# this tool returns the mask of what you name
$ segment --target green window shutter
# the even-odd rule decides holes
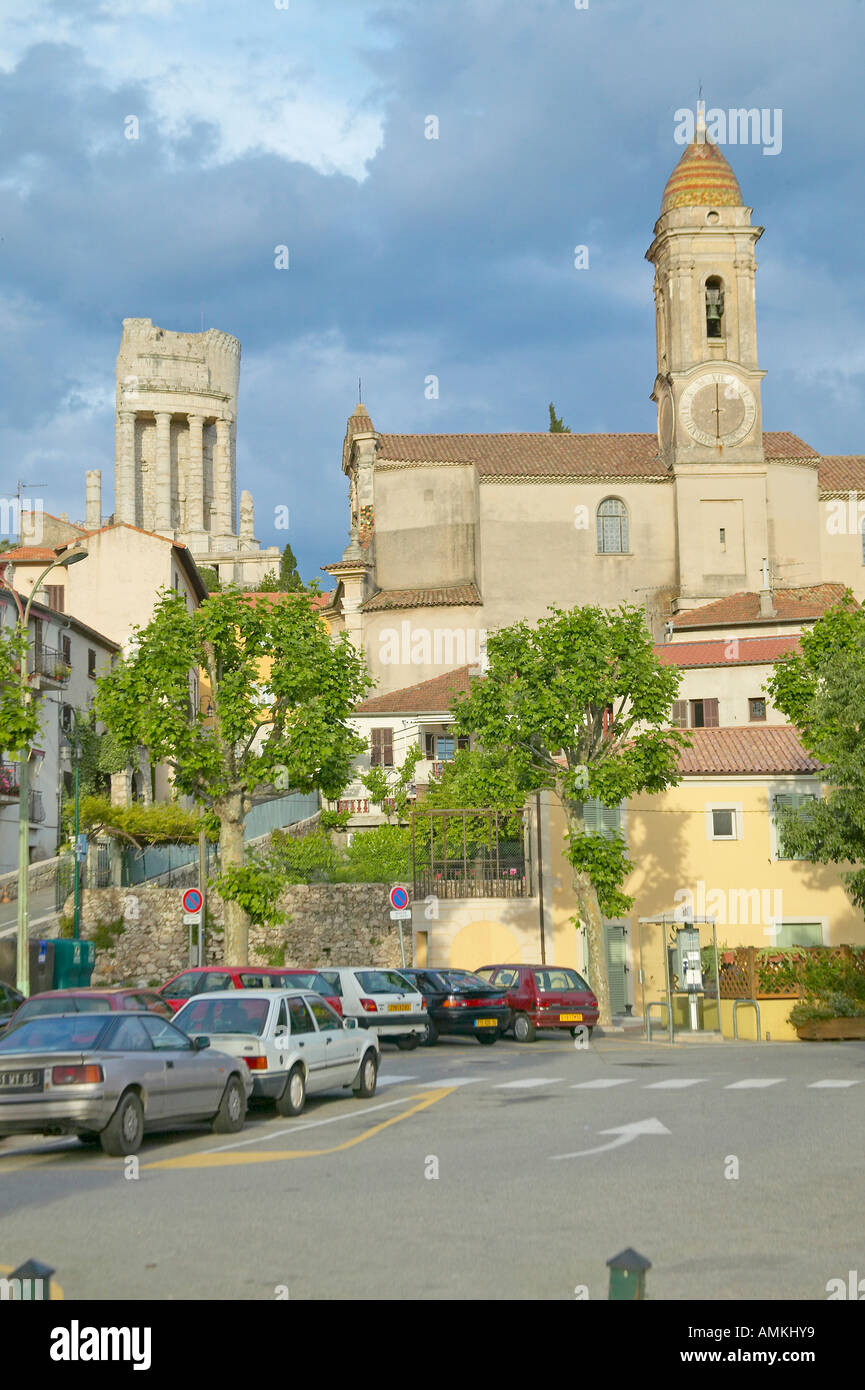
[[[773,945],[779,949],[787,949],[799,946],[823,946],[822,924],[818,922],[803,922],[801,923],[782,923],[776,937],[773,938]]]
[[[774,797],[774,810],[791,810],[795,811],[808,802],[817,799],[814,793],[780,793]],[[783,844],[781,832],[776,819],[777,835],[777,854],[779,859],[804,859],[805,856],[796,856],[786,853]]]
[[[609,839],[621,834],[621,816],[620,807],[604,807],[596,798],[585,802],[583,807],[587,833],[599,834]]]

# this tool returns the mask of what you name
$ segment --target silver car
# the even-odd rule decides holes
[[[208,1120],[217,1133],[234,1133],[243,1127],[252,1081],[248,1068],[236,1058],[210,1048],[205,1039],[192,1039],[174,1024],[148,1011],[132,1013],[54,1015],[32,1018],[11,1029],[0,1040],[0,1138],[19,1133],[76,1134],[85,1144],[99,1142],[104,1152],[117,1157],[136,1153],[146,1131],[171,1129],[181,1123]]]

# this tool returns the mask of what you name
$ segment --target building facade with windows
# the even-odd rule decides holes
[[[74,763],[72,757],[75,711],[87,719],[94,700],[96,679],[110,668],[120,645],[61,609],[35,601],[31,607],[28,630],[30,687],[39,703],[40,729],[30,751],[29,846],[31,863],[55,855],[61,836],[61,801],[64,791],[71,795]],[[19,784],[19,760],[6,753],[0,755],[0,875],[18,868]],[[0,625],[16,626],[19,612],[10,593],[0,588]],[[19,593],[23,604],[28,594]]]

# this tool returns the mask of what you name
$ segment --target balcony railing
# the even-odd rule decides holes
[[[59,685],[67,684],[71,674],[71,665],[57,650],[41,646],[30,648],[28,669],[31,674],[36,674]]]
[[[527,840],[525,817],[522,812],[504,813],[485,809],[471,810],[441,809],[429,811],[418,810],[412,814],[412,856],[414,895],[416,899],[432,896],[442,899],[477,898],[518,898],[532,895],[531,865],[526,852]]]

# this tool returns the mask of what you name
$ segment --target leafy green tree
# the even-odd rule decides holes
[[[378,766],[371,767],[363,773],[363,783],[369,793],[372,803],[383,808],[386,801],[394,801],[394,808],[385,812],[389,823],[397,824],[404,818],[409,800],[411,787],[414,781],[414,771],[417,763],[421,758],[421,750],[419,744],[414,744],[408,750],[402,765],[389,770],[393,775],[388,778],[388,771]]]
[[[218,572],[213,568],[209,566],[199,566],[199,573],[209,593],[219,592],[222,586],[219,579]]]
[[[549,415],[550,419],[549,432],[554,433],[571,433],[570,428],[563,423],[562,418],[557,416],[555,412],[554,403],[549,403]]]
[[[822,766],[821,779],[828,789],[827,794],[796,809],[777,809],[777,822],[785,853],[821,863],[850,864],[841,875],[851,900],[865,911],[865,728],[862,723],[862,711],[865,706],[865,610],[856,607],[849,590],[841,604],[827,612],[811,630],[801,633],[801,652],[778,661],[766,687],[776,707],[798,728],[805,748]]]
[[[302,592],[305,587],[298,572],[296,559],[290,545],[286,544],[281,557],[279,572],[271,571],[262,579],[257,588],[261,592]]]
[[[347,850],[347,868],[345,876],[349,881],[391,884],[409,881],[411,873],[411,830],[405,826],[386,824],[355,833]]]
[[[40,729],[40,705],[29,689],[22,690],[20,682],[22,665],[27,655],[27,645],[19,623],[12,627],[0,627],[0,751],[14,758],[32,743]]]
[[[523,621],[488,636],[488,667],[484,679],[476,681],[469,696],[454,706],[458,728],[475,735],[481,748],[502,758],[511,754],[518,785],[550,788],[560,800],[567,822],[568,848],[579,919],[586,932],[589,972],[599,1003],[601,1023],[610,1021],[610,1003],[603,935],[603,916],[620,916],[633,902],[621,889],[630,866],[621,837],[606,838],[586,830],[585,802],[593,798],[612,808],[639,792],[659,792],[678,782],[677,758],[688,737],[670,726],[671,706],[681,679],[677,669],[659,665],[642,609],[624,605],[615,611],[583,606],[566,612],[553,607],[534,627]]]
[[[131,654],[98,682],[96,714],[124,747],[143,746],[153,762],[166,762],[171,769],[177,794],[190,796],[218,818],[222,875],[244,863],[244,824],[253,791],[278,779],[301,791],[318,788],[334,799],[349,779],[353,757],[363,745],[347,723],[353,709],[371,685],[364,660],[343,634],[333,642],[309,604],[289,598],[255,606],[235,587],[212,596],[191,613],[181,594],[162,590],[149,625],[135,631]],[[247,961],[249,918],[239,897],[226,900],[225,958],[241,964]],[[202,670],[210,687],[211,718],[194,706],[192,672]],[[267,661],[271,664],[266,680],[261,674]]]

